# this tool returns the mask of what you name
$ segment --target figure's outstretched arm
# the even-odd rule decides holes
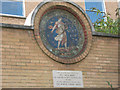
[[[58,22],[57,21],[52,29],[51,33],[53,33],[53,31],[54,31],[56,27]]]

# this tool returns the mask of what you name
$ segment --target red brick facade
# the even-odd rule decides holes
[[[46,88],[53,87],[52,69],[53,70],[65,70],[82,71],[83,73],[83,77],[84,87],[87,88],[94,88],[109,87],[106,81],[110,81],[112,83],[113,87],[118,87],[118,38],[105,37],[93,36],[92,45],[91,49],[88,55],[85,59],[80,62],[75,64],[69,65],[62,64],[54,61],[44,54],[37,44],[32,30],[27,30],[8,28],[3,28],[2,31],[2,84],[3,88],[15,87],[24,88],[24,87],[31,88],[39,87],[40,88]]]

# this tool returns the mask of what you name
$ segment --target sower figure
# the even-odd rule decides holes
[[[60,48],[60,44],[65,46],[66,49],[67,47],[67,36],[65,30],[65,26],[63,22],[62,23],[62,18],[59,18],[58,21],[57,21],[52,29],[51,33],[53,33],[53,32],[56,28],[56,32],[58,35],[54,38],[57,42],[58,40],[58,50]]]

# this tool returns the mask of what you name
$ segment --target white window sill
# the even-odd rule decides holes
[[[17,18],[21,18],[26,19],[26,17],[24,16],[13,15],[7,14],[0,14],[0,16],[6,17]]]

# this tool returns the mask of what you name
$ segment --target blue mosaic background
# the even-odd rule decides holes
[[[67,18],[63,16],[59,16],[58,18],[58,16],[56,16],[54,17],[49,20],[48,21],[46,25],[45,33],[46,32],[47,32],[46,35],[47,39],[51,46],[54,46],[52,47],[57,48],[58,44],[57,45],[58,42],[53,38],[55,37],[59,34],[56,33],[56,28],[55,30],[52,34],[51,31],[53,29],[50,29],[50,26],[54,26],[55,24],[55,22],[57,22],[59,17],[60,17],[62,17],[62,21],[65,25],[66,27],[65,31],[67,35],[67,47],[76,46],[77,45],[79,40],[78,35],[78,31],[74,24],[72,24],[72,22]],[[62,46],[61,44],[60,47],[64,47],[64,45]]]
[[[50,11],[49,11],[43,15],[42,20],[41,18],[39,29],[40,27],[40,36],[43,43],[46,48],[49,51],[55,55],[61,58],[72,58],[78,55],[82,49],[84,44],[85,39],[84,37],[84,33],[83,29],[81,25],[75,16],[74,16],[70,13],[64,10],[59,9],[55,9]],[[67,48],[65,48],[65,45],[60,44],[60,48],[58,50],[58,41],[55,40],[55,38],[58,34],[56,32],[57,29],[56,29],[51,33],[52,30],[55,24],[59,19],[60,18],[62,18],[61,22],[64,24],[66,36],[67,36]]]

